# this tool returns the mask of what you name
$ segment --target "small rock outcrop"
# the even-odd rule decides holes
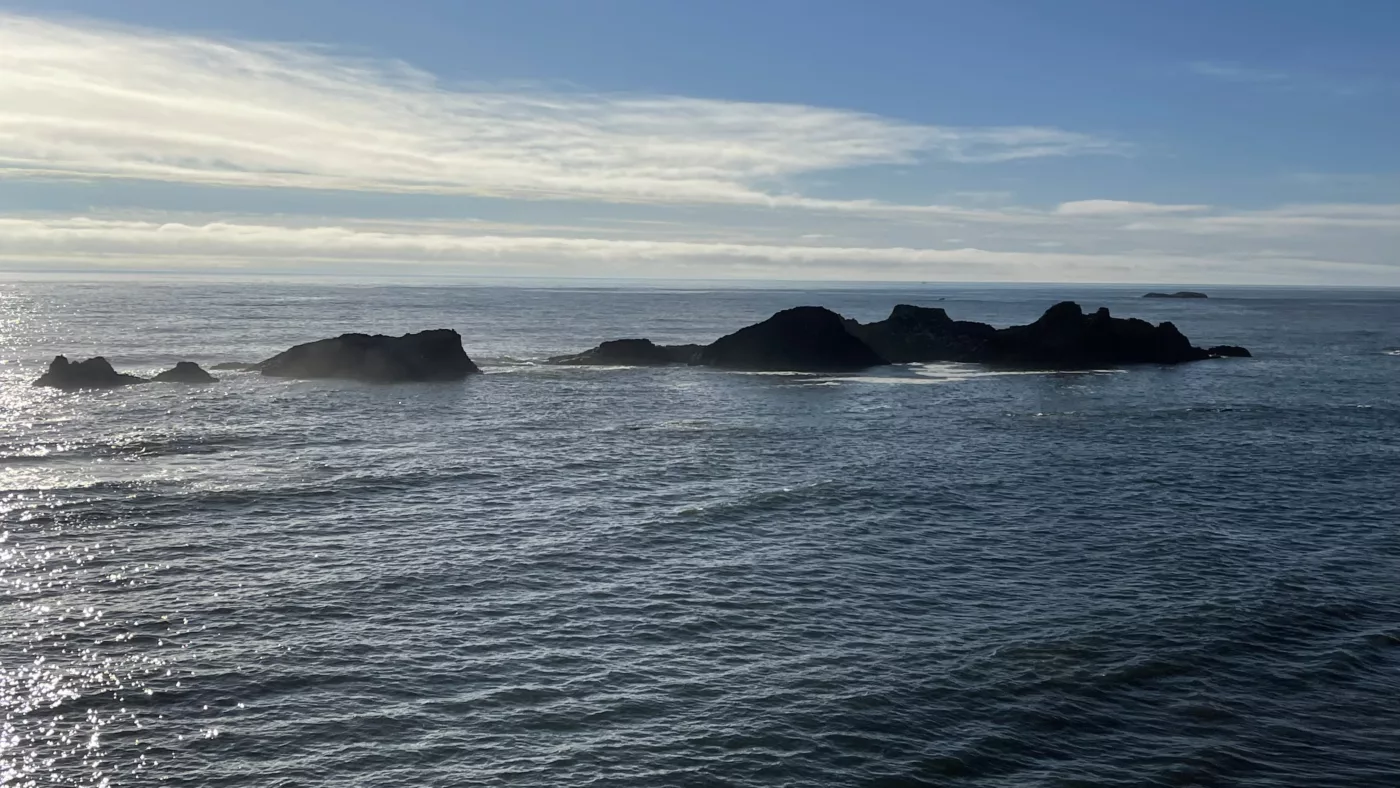
[[[71,362],[64,356],[55,356],[49,367],[48,371],[33,383],[34,386],[51,387],[66,390],[89,389],[105,389],[147,382],[144,378],[116,372],[104,357],[95,357],[79,362]]]
[[[395,337],[379,335],[349,334],[296,346],[257,365],[257,369],[265,376],[304,379],[334,378],[383,383],[448,381],[461,379],[481,372],[464,351],[459,333],[450,329],[437,329]]]
[[[847,321],[847,329],[892,363],[935,362],[970,362],[979,360],[985,353],[987,344],[996,333],[996,328],[983,323],[952,320],[943,309],[902,304],[896,306],[884,321],[864,325],[852,320]]]
[[[1237,357],[1249,358],[1252,357],[1252,353],[1244,347],[1229,345],[1220,345],[1207,348],[1206,351],[1210,357],[1216,358]]]
[[[217,378],[213,377],[196,363],[185,361],[177,363],[174,368],[162,372],[152,378],[150,382],[200,384],[216,382]]]
[[[1141,297],[1143,298],[1164,299],[1204,299],[1208,298],[1208,294],[1194,291],[1178,291],[1173,293],[1157,292],[1150,292]]]
[[[621,339],[603,342],[597,347],[581,353],[550,358],[547,363],[562,365],[653,366],[675,364],[689,364],[695,359],[702,346],[693,344],[668,346],[655,344],[648,339]]]
[[[723,337],[700,350],[694,363],[728,369],[762,371],[800,371],[823,372],[852,371],[889,363],[883,357],[863,341],[848,331],[844,319],[836,313],[821,307],[805,306],[785,310],[764,321]]]

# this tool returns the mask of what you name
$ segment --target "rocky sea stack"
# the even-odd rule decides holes
[[[150,382],[201,384],[217,382],[217,378],[211,375],[194,362],[183,361],[177,363],[174,368],[164,371],[152,378]]]
[[[49,387],[67,390],[90,389],[106,389],[147,382],[144,378],[116,372],[108,361],[103,357],[95,357],[79,362],[71,362],[63,355],[55,357],[49,366],[48,371],[33,383],[34,386]]]
[[[450,381],[462,379],[481,372],[464,351],[459,333],[450,329],[437,329],[395,337],[379,335],[349,334],[296,346],[255,366],[265,376],[303,379],[336,378],[380,383]]]
[[[696,364],[740,370],[833,372],[858,370],[890,363],[861,339],[848,331],[844,319],[836,313],[823,307],[805,306],[785,310],[764,321],[723,337],[702,349],[697,356]]]
[[[550,358],[547,363],[563,365],[655,366],[673,364],[690,364],[704,346],[693,344],[669,346],[656,344],[648,339],[620,339],[603,342],[597,347],[581,353]]]

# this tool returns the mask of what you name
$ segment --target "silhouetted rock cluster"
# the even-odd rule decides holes
[[[1178,291],[1173,293],[1155,292],[1150,292],[1141,297],[1143,298],[1162,299],[1204,299],[1208,298],[1208,294],[1194,291]]]
[[[459,333],[450,329],[437,329],[395,337],[380,335],[349,334],[296,346],[255,366],[265,376],[303,379],[336,378],[376,382],[422,382],[458,380],[481,372],[464,351]]]
[[[606,363],[647,365],[682,363],[743,370],[827,372],[860,369],[889,363],[960,362],[1040,369],[1077,369],[1137,364],[1175,364],[1212,358],[1249,356],[1249,351],[1235,346],[1195,347],[1170,321],[1155,325],[1139,319],[1115,318],[1104,308],[1087,315],[1076,302],[1063,302],[1052,307],[1032,324],[999,329],[983,323],[953,320],[944,309],[901,304],[884,321],[862,324],[820,307],[802,307],[786,310],[761,323],[744,328],[694,352],[689,345],[681,352],[642,340],[611,341],[585,353],[551,359],[551,363]]]
[[[1175,364],[1212,358],[1251,356],[1249,350],[1236,346],[1195,347],[1170,321],[1155,325],[1139,319],[1113,317],[1105,307],[1087,315],[1076,302],[1062,302],[1051,307],[1032,324],[999,329],[983,323],[953,320],[943,309],[899,304],[884,321],[862,324],[819,306],[790,308],[706,345],[657,345],[646,339],[611,340],[585,352],[548,359],[553,364],[645,366],[685,364],[754,371],[844,372],[893,363],[960,362],[1042,369],[1068,369],[1140,364]],[[257,371],[264,376],[303,379],[336,378],[382,383],[459,380],[482,372],[464,351],[460,335],[452,329],[439,329],[398,336],[351,334],[298,345],[257,364],[226,363],[214,369]],[[149,380],[116,372],[102,356],[75,363],[59,355],[34,385],[68,389],[101,389],[148,382],[209,383],[217,380],[193,362],[183,362]]]
[[[455,330],[439,329],[396,337],[351,334],[296,346],[258,364],[227,363],[216,365],[215,370],[259,371],[265,376],[303,379],[340,378],[376,382],[446,381],[481,373],[463,349],[460,336]],[[34,385],[70,389],[97,389],[152,382],[171,383],[210,383],[218,380],[193,362],[183,362],[149,380],[116,372],[104,358],[99,357],[75,364],[60,356],[54,359],[47,373],[35,381]]]
[[[94,357],[81,362],[71,362],[63,355],[54,358],[45,374],[33,382],[34,386],[49,387],[67,390],[92,389],[108,389],[129,385],[155,382],[208,383],[216,380],[196,364],[189,362],[179,362],[173,369],[162,372],[152,379],[117,372],[104,357]]]
[[[885,321],[864,325],[853,323],[850,329],[893,362],[969,362],[1026,368],[1066,369],[1143,364],[1176,364],[1215,357],[1249,355],[1243,348],[1222,346],[1206,350],[1195,346],[1169,321],[1154,325],[1141,319],[1113,317],[1105,307],[1087,315],[1076,302],[1063,302],[1050,307],[1034,324],[998,329],[981,323],[952,320],[940,309],[899,305]]]
[[[1105,307],[1087,316],[1076,302],[1063,302],[1052,307],[1031,325],[1013,327],[996,331],[983,362],[1007,365],[1052,368],[1078,368],[1132,364],[1175,364],[1209,358],[1208,352],[1194,346],[1170,321],[1155,325],[1143,320],[1114,318]]]

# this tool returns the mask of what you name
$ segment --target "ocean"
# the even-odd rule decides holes
[[[393,788],[428,786],[997,786],[1398,786],[1400,773],[1400,291],[1212,288],[1208,301],[1142,301],[1146,288],[921,286],[847,289],[409,286],[111,280],[0,282],[0,784],[8,786],[175,786]],[[618,337],[703,343],[790,306],[816,303],[868,322],[902,302],[945,307],[957,319],[1023,324],[1065,298],[1122,315],[1174,321],[1197,345],[1244,344],[1256,358],[1078,373],[1008,373],[966,365],[912,365],[853,375],[747,374],[696,368],[557,368],[538,362]],[[392,333],[454,327],[485,374],[459,383],[391,386],[274,380],[237,372],[208,387],[156,385],[74,394],[29,387],[54,354],[107,356],[119,370],[149,374],[178,362],[257,361],[300,342],[356,331]]]

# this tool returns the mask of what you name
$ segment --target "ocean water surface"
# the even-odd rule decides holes
[[[351,286],[113,282],[0,282],[0,786],[649,786],[1397,786],[1400,771],[1400,291],[1215,290],[1208,301],[1141,301],[1141,289],[944,287],[787,290]],[[1004,374],[969,365],[915,365],[844,376],[740,374],[701,369],[557,368],[537,362],[617,337],[706,342],[788,306],[815,303],[870,321],[900,302],[945,306],[955,318],[1020,324],[1062,298],[1178,325],[1198,344],[1243,344],[1256,358],[1072,374]],[[54,354],[107,356],[121,370],[148,374],[178,361],[256,361],[296,343],[352,331],[395,332],[450,326],[488,374],[455,384],[383,386],[274,380],[233,372],[209,387],[155,386],[68,394],[28,386]]]

